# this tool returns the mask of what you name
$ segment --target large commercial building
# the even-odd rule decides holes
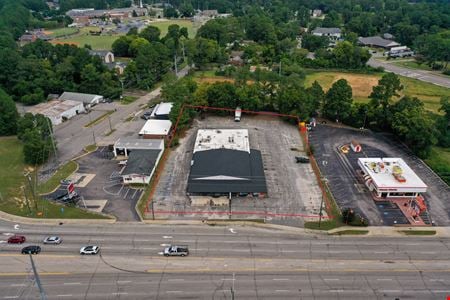
[[[86,112],[83,103],[78,102],[69,100],[62,101],[58,100],[53,100],[47,102],[38,104],[30,108],[27,112],[34,114],[41,114],[49,118],[53,125],[57,125],[67,120],[80,113]]]
[[[358,158],[358,164],[361,169],[364,182],[372,193],[375,199],[383,200],[392,200],[404,198],[416,198],[427,191],[427,186],[401,158]]]
[[[64,100],[69,100],[83,103],[84,106],[89,109],[90,108],[99,103],[103,100],[103,96],[99,95],[91,94],[80,93],[70,92],[64,92],[59,98],[59,100],[66,101]]]
[[[202,129],[198,131],[194,147],[189,178],[187,191],[189,195],[223,195],[230,196],[242,193],[248,193],[257,194],[262,196],[267,194],[267,189],[262,160],[261,152],[250,148],[248,130],[220,129]]]

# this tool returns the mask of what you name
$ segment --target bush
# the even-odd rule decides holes
[[[443,74],[448,75],[450,76],[450,70],[447,70],[443,71]]]

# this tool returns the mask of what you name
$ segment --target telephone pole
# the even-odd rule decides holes
[[[40,281],[39,275],[37,271],[34,263],[33,258],[31,253],[29,253],[29,255],[33,272],[34,274],[39,291],[40,295],[40,299],[43,300],[47,300],[47,297]]]

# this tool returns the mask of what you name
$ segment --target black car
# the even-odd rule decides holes
[[[41,251],[41,247],[36,245],[32,245],[30,246],[24,247],[21,252],[23,254],[39,254]]]
[[[149,120],[151,117],[152,112],[150,111],[146,111],[148,112],[144,112],[144,114],[140,117],[145,120]]]
[[[296,156],[295,159],[296,159],[296,163],[309,163],[310,161],[308,157],[302,156]]]

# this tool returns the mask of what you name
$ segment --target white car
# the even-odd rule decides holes
[[[80,254],[83,255],[87,255],[85,254],[92,255],[98,254],[98,253],[100,250],[101,249],[97,246],[85,246],[80,249]]]
[[[43,240],[44,245],[45,244],[59,244],[63,241],[62,240],[60,237],[56,236],[49,236],[47,237]]]

